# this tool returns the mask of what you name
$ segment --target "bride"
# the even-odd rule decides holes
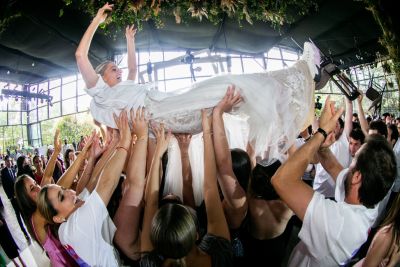
[[[229,134],[234,134],[246,128],[244,136],[253,147],[256,155],[260,155],[269,159],[280,157],[293,143],[299,132],[309,124],[314,112],[313,107],[314,103],[313,94],[315,85],[313,78],[318,72],[317,68],[320,58],[318,51],[311,43],[305,43],[302,59],[291,67],[282,70],[262,73],[234,75],[232,74],[217,76],[194,84],[190,87],[174,93],[165,93],[159,92],[154,84],[138,84],[134,82],[136,77],[137,69],[134,40],[136,31],[132,26],[128,26],[125,33],[127,42],[128,62],[128,80],[122,81],[121,77],[122,72],[112,61],[106,61],[94,69],[89,60],[88,53],[93,36],[99,25],[106,19],[108,12],[112,11],[113,5],[107,3],[100,9],[83,36],[77,49],[76,54],[77,64],[87,88],[86,92],[93,97],[90,107],[91,113],[95,120],[109,127],[116,128],[113,118],[113,112],[118,114],[122,110],[145,106],[151,123],[164,123],[165,128],[177,133],[190,133],[195,134],[201,132],[201,109],[214,107],[224,96],[229,85],[235,85],[243,100],[241,104],[231,113],[245,122],[246,127],[239,129],[228,129]]]

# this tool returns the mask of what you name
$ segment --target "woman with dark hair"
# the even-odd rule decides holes
[[[271,179],[277,170],[281,165],[281,161],[276,161],[270,165],[265,167],[257,164],[252,173],[248,192],[249,210],[247,226],[245,230],[246,234],[244,240],[245,252],[246,258],[249,262],[250,266],[262,266],[263,259],[268,259],[269,266],[281,266],[285,256],[287,246],[290,236],[290,229],[287,225],[293,214],[293,213],[283,201],[279,197],[271,183]]]
[[[386,218],[385,219],[381,227],[378,231],[374,237],[367,253],[366,257],[354,266],[361,267],[374,267],[379,266],[392,267],[397,266],[400,262],[400,194],[398,194],[396,199],[393,203]]]
[[[41,184],[42,179],[44,175],[44,166],[41,158],[39,155],[35,155],[33,158],[33,164],[35,168],[34,175],[34,177],[33,177],[38,184]]]
[[[66,150],[64,154],[64,159],[65,169],[68,169],[75,160],[76,158],[74,149],[69,148],[67,149]]]
[[[57,130],[54,139],[54,146],[55,150],[50,158],[45,170],[42,181],[40,185],[31,177],[25,174],[18,177],[15,184],[15,194],[23,216],[26,225],[32,237],[43,247],[50,259],[52,266],[75,266],[77,265],[75,261],[63,247],[58,239],[56,231],[51,225],[39,212],[37,208],[37,199],[42,186],[52,183],[52,175],[58,153],[61,151],[61,141],[59,137],[59,130]],[[71,167],[58,181],[57,184],[68,188],[71,184],[79,168],[79,164],[85,159],[85,155],[90,146],[89,142],[82,154]]]
[[[30,160],[27,156],[23,155],[21,155],[17,160],[17,176],[19,176],[25,174],[31,177],[34,177],[34,175],[30,161]]]
[[[62,151],[55,151],[53,146],[48,146],[48,148],[46,154],[48,161],[52,157],[54,153],[58,153],[56,156],[55,167],[54,165],[52,176],[55,182],[58,182],[58,180],[63,174],[65,170],[64,167],[63,162],[61,158],[59,158],[59,153]]]
[[[218,191],[215,158],[211,132],[211,118],[207,117],[207,112],[203,109],[202,117],[204,148],[204,181],[203,190],[207,216],[207,233],[197,246],[196,243],[197,235],[196,220],[190,209],[180,204],[169,204],[162,206],[158,211],[159,172],[162,156],[167,148],[171,133],[166,136],[162,125],[160,129],[153,129],[158,140],[146,188],[143,227],[141,238],[142,259],[140,263],[141,266],[164,266],[168,265],[177,266],[212,266],[216,267],[223,266],[232,266],[232,252],[229,232]]]

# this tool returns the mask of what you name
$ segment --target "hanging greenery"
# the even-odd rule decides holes
[[[380,27],[383,33],[383,34],[379,41],[386,49],[391,60],[392,65],[388,67],[389,71],[391,69],[394,73],[396,75],[397,83],[400,84],[400,43],[399,34],[396,29],[394,17],[387,13],[394,11],[387,6],[384,6],[381,1],[371,0],[364,0],[368,10],[371,11],[372,14],[377,23]],[[399,108],[400,111],[400,105]]]
[[[0,35],[2,34],[4,30],[8,28],[12,23],[14,20],[20,17],[21,17],[21,13],[17,13],[12,15],[6,16],[4,18],[0,19]]]
[[[317,10],[316,0],[215,0],[211,1],[197,0],[178,1],[166,0],[114,0],[114,8],[109,20],[105,24],[104,28],[108,29],[107,24],[113,24],[117,28],[124,28],[126,25],[134,23],[141,30],[144,21],[154,20],[156,27],[164,27],[163,17],[174,17],[177,24],[187,23],[193,20],[202,21],[207,20],[214,24],[220,23],[225,16],[237,20],[241,26],[242,20],[252,25],[254,21],[259,21],[270,22],[275,27],[279,27],[285,23],[289,24],[293,22],[298,15],[305,15],[312,9]],[[74,0],[64,0],[65,8],[74,8],[88,13],[92,16],[96,15],[97,10],[104,5],[106,1],[102,1],[94,0],[90,1]],[[64,10],[60,10],[60,15],[64,14]]]

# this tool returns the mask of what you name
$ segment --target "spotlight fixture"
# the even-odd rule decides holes
[[[5,97],[15,97],[15,100],[18,101],[18,99],[28,99],[26,100],[37,99],[47,100],[51,101],[53,97],[48,95],[42,90],[37,93],[31,93],[29,90],[29,85],[24,85],[24,90],[20,91],[21,90],[16,90],[17,86],[13,89],[5,89],[6,87],[9,88],[9,84],[7,87],[7,85],[1,90],[1,94]]]

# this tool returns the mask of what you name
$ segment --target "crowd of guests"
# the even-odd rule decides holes
[[[222,116],[242,100],[232,87],[208,117],[205,111],[202,119],[204,151],[204,166],[203,203],[195,205],[192,184],[192,176],[188,150],[192,136],[186,134],[173,135],[161,126],[150,130],[157,140],[151,161],[148,160],[149,125],[143,109],[121,114],[115,118],[118,129],[108,129],[101,138],[95,131],[81,143],[78,153],[70,148],[64,149],[58,131],[46,157],[20,155],[15,168],[10,156],[5,156],[5,165],[1,172],[2,186],[13,207],[22,231],[30,242],[37,242],[47,254],[52,266],[296,266],[394,266],[400,261],[399,240],[399,212],[400,202],[397,169],[400,155],[397,126],[382,119],[367,121],[363,115],[354,120],[352,102],[346,101],[346,113],[342,121],[342,110],[335,110],[332,103],[328,98],[321,116],[314,124],[303,131],[282,162],[276,161],[266,167],[258,164],[251,150],[229,149]],[[182,198],[162,191],[165,177],[166,151],[172,137],[177,139],[181,152],[183,185]],[[4,220],[0,217],[2,234],[1,243],[8,257],[18,266],[25,266]],[[132,126],[128,125],[128,116],[133,121]],[[362,104],[357,114],[363,114]]]
[[[100,112],[108,119],[113,117],[115,128],[103,129],[81,140],[79,150],[63,149],[59,131],[55,133],[53,145],[44,157],[37,155],[31,159],[24,155],[18,157],[15,168],[10,157],[6,155],[4,168],[1,172],[2,185],[18,219],[22,231],[30,242],[37,242],[45,252],[53,266],[309,266],[395,266],[399,263],[400,201],[400,150],[399,131],[390,118],[367,121],[361,104],[362,95],[357,99],[359,109],[356,116],[353,111],[353,103],[346,100],[346,107],[338,109],[328,97],[320,117],[302,131],[290,149],[278,160],[261,161],[255,155],[255,149],[250,143],[247,150],[230,149],[223,116],[243,101],[240,93],[230,86],[221,101],[211,110],[201,112],[202,152],[196,155],[199,166],[193,166],[193,156],[189,151],[192,136],[188,134],[173,134],[161,124],[152,124],[143,108],[122,111],[118,116],[107,110]],[[127,85],[121,81],[121,71],[113,62],[105,62],[95,70],[89,61],[88,52],[92,37],[98,27],[113,9],[108,3],[100,9],[83,36],[76,52],[77,63],[89,93],[105,102],[118,84]],[[166,182],[166,166],[169,160],[167,149],[175,138],[181,154],[178,170],[182,175],[182,192],[170,192]],[[134,45],[135,29],[129,25],[126,29],[128,53],[128,85],[134,82],[137,71]],[[319,63],[319,56],[306,49],[303,54],[307,54],[301,63],[309,76],[313,76],[314,61]],[[22,260],[17,264],[18,246],[4,250],[15,265],[25,265]],[[201,202],[194,188],[198,173],[194,167],[202,169]],[[294,124],[281,120],[288,125],[264,125],[268,130]],[[0,228],[6,229],[6,222],[1,218]],[[1,236],[1,246],[8,245]],[[275,147],[287,145],[284,140]]]

